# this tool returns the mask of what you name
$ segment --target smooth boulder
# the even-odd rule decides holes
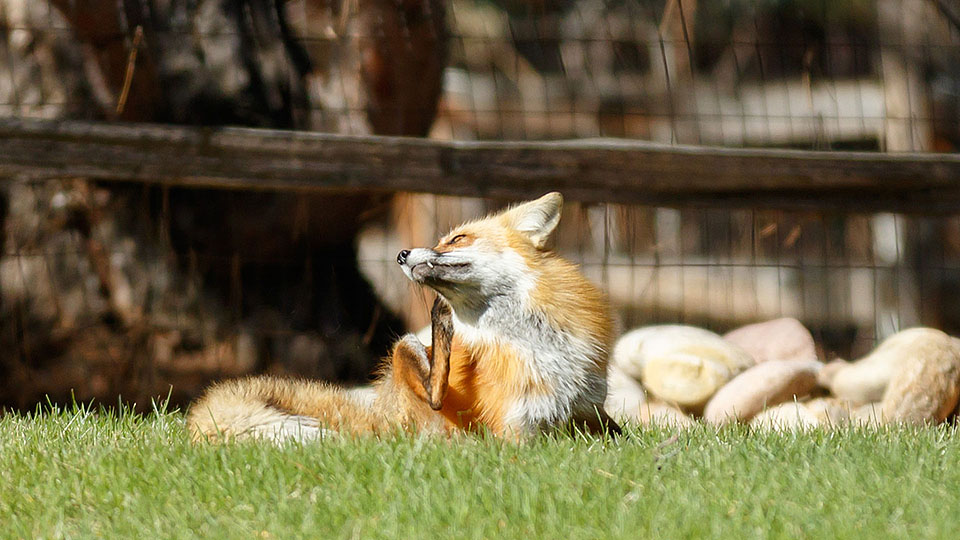
[[[649,401],[641,407],[639,419],[638,420],[641,425],[666,427],[677,428],[686,428],[696,425],[695,420],[679,409],[670,405],[653,401]]]
[[[818,425],[831,427],[835,427],[845,425],[849,422],[854,408],[851,403],[832,397],[821,397],[804,402],[805,407],[818,421]]]
[[[799,359],[797,360],[771,360],[752,367],[741,373],[721,388],[709,401],[704,411],[704,418],[709,424],[720,425],[734,421],[748,421],[765,408],[806,396],[817,386],[817,375],[823,364],[816,360]]]
[[[879,403],[868,403],[859,406],[851,410],[849,419],[849,423],[863,427],[878,427],[886,423],[882,415],[881,408]]]
[[[880,403],[880,411],[883,419],[888,422],[917,424],[942,422],[955,410],[960,399],[960,350],[951,337],[940,331],[927,328],[918,328],[901,332],[893,337],[907,334],[901,338],[905,343],[897,350],[901,355]]]
[[[781,431],[803,430],[817,428],[820,424],[820,419],[802,403],[788,402],[766,409],[757,415],[750,421],[750,425],[757,428]]]
[[[647,403],[645,392],[639,382],[615,365],[611,365],[608,370],[607,381],[608,385],[607,396],[604,405],[606,412],[618,422],[628,421],[636,421],[640,415],[641,406]]]
[[[893,374],[901,369],[903,363],[912,356],[917,342],[928,339],[932,335],[938,334],[937,341],[943,341],[947,334],[927,328],[915,328],[896,333],[885,340],[866,356],[854,362],[839,360],[827,364],[819,374],[819,384],[828,389],[834,397],[862,404],[882,401]]]
[[[724,339],[740,347],[753,357],[759,363],[780,360],[803,360],[814,361],[819,359],[815,342],[811,333],[801,322],[794,318],[780,318],[763,322],[751,324],[738,328],[724,335]]]
[[[754,359],[739,347],[722,339],[719,335],[700,328],[678,325],[667,325],[643,328],[633,331],[624,336],[614,349],[614,363],[628,374],[639,378],[645,389],[662,401],[690,410],[700,410],[715,392],[737,374],[755,364]]]

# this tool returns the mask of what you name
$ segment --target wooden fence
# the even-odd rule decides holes
[[[206,128],[10,119],[0,120],[0,177],[28,179],[76,177],[243,190],[331,191],[335,190],[406,191],[465,196],[520,199],[559,189],[571,200],[646,204],[665,206],[689,206],[947,213],[960,211],[960,154],[886,153],[670,146],[640,141],[597,139],[545,142],[458,142],[396,137],[356,136],[240,128]]]

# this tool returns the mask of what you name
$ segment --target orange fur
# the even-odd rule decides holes
[[[467,350],[464,344],[455,338],[450,362],[451,366],[448,392],[440,412],[454,426],[473,430],[482,426],[497,434],[503,434],[506,427],[503,420],[505,405],[518,395],[543,395],[549,393],[550,388],[537,378],[507,345],[491,345]]]

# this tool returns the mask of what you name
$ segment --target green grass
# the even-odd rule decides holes
[[[670,430],[635,430],[617,442],[565,436],[547,437],[520,446],[478,436],[444,440],[400,436],[388,439],[332,440],[319,444],[275,446],[264,443],[192,446],[186,441],[182,414],[162,412],[148,415],[56,408],[34,415],[8,414],[0,418],[0,536],[7,538],[187,538],[438,538],[735,538],[960,538],[960,435],[954,427],[874,431],[854,430],[779,435],[732,428],[717,433],[706,427],[683,432],[672,443]]]

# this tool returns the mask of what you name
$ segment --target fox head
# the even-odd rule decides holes
[[[479,220],[460,225],[439,240],[438,244],[432,248],[418,248],[400,251],[397,260],[405,274],[414,282],[431,287],[453,304],[478,303],[494,296],[508,295],[526,292],[533,288],[537,274],[536,267],[539,259],[547,256],[546,243],[559,222],[563,200],[561,193],[553,192],[532,201],[521,204]]]

